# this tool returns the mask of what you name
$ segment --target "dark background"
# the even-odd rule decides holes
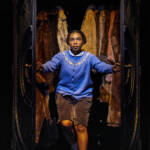
[[[149,36],[150,32],[149,33],[150,23],[149,10],[149,6],[147,2],[143,0],[142,0],[141,13],[141,23],[140,21],[141,27],[141,53],[140,51],[141,58],[140,56],[141,62],[141,106],[140,104],[141,112],[141,133],[143,149],[141,150],[150,150],[150,112],[150,73],[149,68],[150,61],[149,63],[150,58],[149,51],[150,40]]]
[[[0,59],[0,75],[1,73],[0,80],[1,89],[0,100],[0,136],[0,150],[3,145],[3,150],[8,149],[10,149],[10,141],[12,133],[11,127],[12,123],[12,98],[13,85],[12,84],[12,73],[13,51],[13,42],[12,36],[13,38],[12,23],[12,7],[11,0],[4,0],[1,2],[0,9],[0,18],[1,22],[0,25],[1,49],[0,54],[1,52]],[[150,28],[149,19],[150,21],[148,4],[143,0],[141,6],[141,23],[140,21],[141,28],[140,32],[141,38],[141,53],[140,51],[141,61],[141,130],[142,142],[144,146],[143,150],[149,150],[150,148],[150,121],[149,117],[150,107],[149,103],[150,99],[150,94],[149,80],[150,76],[149,69],[150,71],[149,63],[150,65],[149,58],[149,54],[148,54],[150,50],[149,46],[150,41],[149,34],[149,26]]]
[[[11,107],[12,101],[12,88],[13,90],[12,81],[12,60],[13,56],[12,43],[12,12],[11,1],[9,0],[5,0],[1,2],[0,7],[0,38],[1,44],[0,66],[0,75],[1,73],[0,80],[1,89],[0,92],[0,149],[6,150],[7,149],[11,149],[8,147],[10,147],[11,129],[11,117],[12,105]],[[2,147],[3,145],[3,149]]]

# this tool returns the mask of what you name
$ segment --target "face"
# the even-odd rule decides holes
[[[80,33],[78,33],[74,32],[70,34],[69,39],[69,43],[70,47],[73,52],[79,52],[80,51],[83,44],[83,40],[82,37]]]

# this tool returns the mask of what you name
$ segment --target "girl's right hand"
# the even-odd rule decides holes
[[[36,71],[38,72],[42,71],[42,63],[39,61],[37,61],[36,64]]]

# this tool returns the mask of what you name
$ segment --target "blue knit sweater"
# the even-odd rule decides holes
[[[70,50],[65,50],[67,51],[57,53],[51,60],[42,65],[44,69],[44,72],[53,72],[59,68],[60,68],[59,76],[59,80],[58,85],[56,91],[57,92],[61,93],[63,95],[70,95],[76,99],[77,100],[84,97],[92,97],[93,87],[93,83],[90,76],[92,68],[96,70],[101,73],[112,73],[112,65],[107,64],[104,62],[100,61],[97,57],[90,53],[85,51],[81,53],[83,54],[82,55],[76,56],[71,55]]]

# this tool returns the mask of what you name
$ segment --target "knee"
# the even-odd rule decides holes
[[[86,127],[82,125],[78,125],[75,127],[77,132],[87,132],[87,127]]]
[[[63,120],[62,122],[61,120],[61,125],[64,127],[72,127],[73,124],[72,121],[68,120]]]

